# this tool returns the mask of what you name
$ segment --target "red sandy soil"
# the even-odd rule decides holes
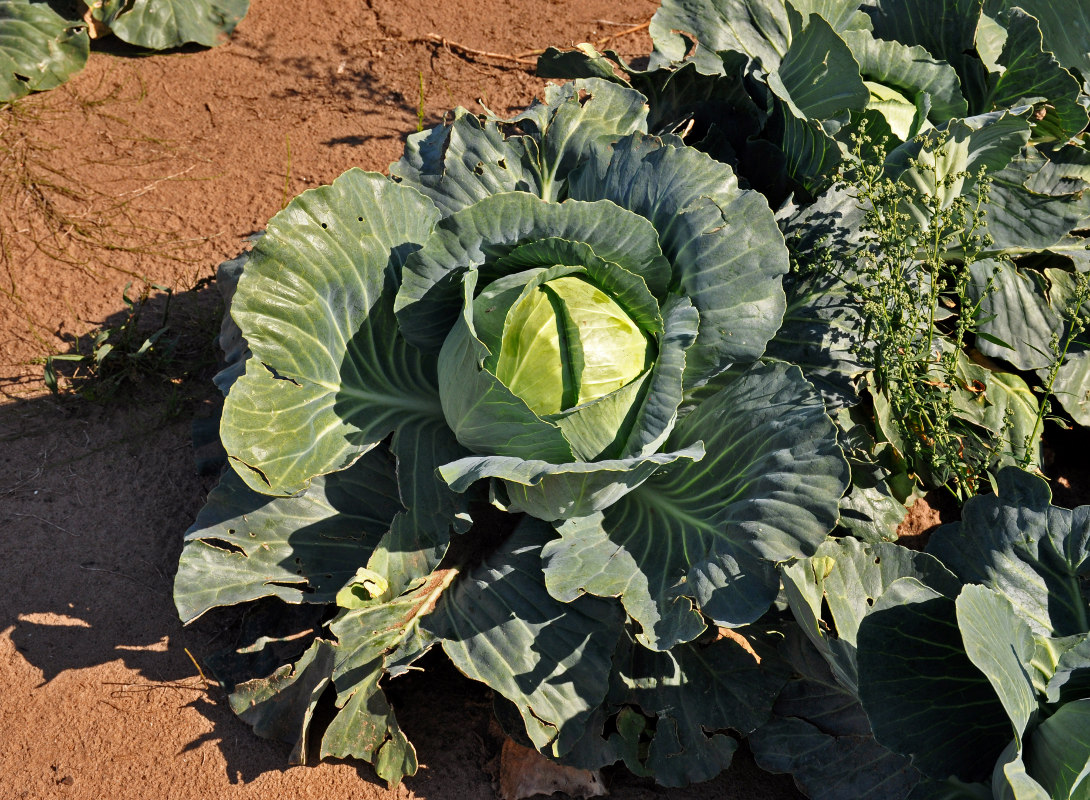
[[[650,18],[654,0],[350,0],[257,0],[229,43],[216,49],[147,56],[116,44],[93,54],[85,71],[63,87],[0,111],[0,677],[0,800],[67,800],[416,797],[437,800],[495,797],[485,766],[498,747],[488,734],[489,694],[437,663],[430,673],[397,680],[392,690],[403,726],[418,747],[422,770],[393,793],[373,778],[369,765],[345,762],[288,768],[288,747],[259,739],[229,711],[222,693],[205,684],[191,656],[210,651],[224,632],[208,622],[183,630],[172,607],[172,582],[183,535],[211,486],[194,468],[189,421],[213,392],[208,354],[221,309],[210,281],[217,263],[236,254],[289,198],[354,166],[381,171],[400,155],[405,134],[417,129],[422,79],[424,125],[435,125],[452,106],[514,114],[543,90],[530,65],[471,53],[466,49],[516,55],[547,46],[597,40]],[[70,396],[53,399],[41,384],[43,357],[74,350],[78,338],[124,319],[123,292],[151,291],[145,320],[154,328],[165,304],[160,286],[173,290],[169,324],[184,337],[164,379],[153,376],[105,406]],[[734,770],[693,790],[664,791],[615,771],[605,776],[614,796],[625,798],[797,798],[789,778],[764,775],[741,755]],[[609,44],[634,57],[649,52],[645,31],[619,37]],[[429,33],[455,44],[435,44]]]

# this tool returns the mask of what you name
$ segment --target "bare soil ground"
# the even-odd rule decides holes
[[[149,56],[113,43],[93,55],[86,70],[65,86],[0,112],[0,722],[0,800],[168,798],[493,798],[487,763],[498,747],[488,734],[488,694],[435,661],[427,674],[398,680],[392,690],[404,727],[418,746],[422,771],[392,793],[374,779],[368,765],[344,762],[288,768],[288,747],[259,739],[231,714],[221,693],[204,682],[194,660],[225,635],[213,622],[182,629],[170,595],[182,536],[211,486],[194,468],[189,422],[212,396],[210,348],[222,309],[211,281],[217,263],[236,254],[293,195],[356,166],[381,171],[400,155],[406,133],[438,122],[453,105],[513,114],[542,92],[530,63],[475,54],[474,50],[518,56],[546,46],[598,40],[650,18],[655,0],[349,0],[257,0],[229,43],[219,48]],[[167,309],[164,288],[171,290],[168,325],[181,339],[172,357],[106,404],[48,394],[41,381],[43,357],[88,348],[94,332],[127,319],[124,298],[150,294],[141,323],[153,331]],[[764,775],[740,756],[735,770],[692,790],[665,791],[615,772],[606,776],[615,797],[799,798],[789,779]],[[645,32],[619,36],[610,45],[636,57],[650,50]]]

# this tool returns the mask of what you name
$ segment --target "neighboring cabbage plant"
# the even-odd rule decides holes
[[[82,69],[86,62],[92,37],[112,33],[128,44],[154,50],[165,50],[191,43],[212,47],[224,41],[248,11],[249,0],[93,0],[83,19],[64,17],[43,0],[0,0],[0,103],[12,101],[29,93],[54,88]]]
[[[772,771],[791,772],[809,796],[826,800],[987,797],[999,800],[1070,800],[1087,796],[1090,766],[1090,504],[1070,510],[1052,505],[1048,486],[1040,477],[1009,467],[998,474],[998,494],[967,501],[962,521],[939,528],[922,554],[886,542],[865,544],[850,537],[826,542],[814,557],[790,565],[783,570],[785,592],[800,629],[789,632],[784,650],[796,673],[777,701],[773,718],[750,739],[759,764]]]
[[[851,146],[851,136],[865,121],[874,138],[886,137],[888,150],[948,121],[1035,103],[1034,142],[1062,144],[1087,125],[1090,14],[1082,0],[1024,3],[1007,0],[827,0],[733,0],[726,2],[664,0],[649,26],[654,45],[647,70],[636,69],[611,50],[602,55],[588,45],[566,52],[550,48],[539,60],[539,74],[548,77],[594,76],[630,84],[650,97],[653,132],[684,132],[688,142],[729,163],[776,205],[789,193],[810,199],[829,188]]]
[[[729,764],[740,735],[761,725],[786,674],[760,665],[743,638],[719,637],[718,630],[753,624],[771,607],[779,589],[778,563],[812,554],[835,523],[848,471],[820,396],[794,366],[759,361],[782,318],[788,251],[763,196],[740,188],[731,168],[671,137],[648,136],[645,97],[606,81],[588,80],[549,89],[545,102],[508,121],[456,112],[451,123],[413,136],[389,177],[354,170],[293,200],[233,271],[240,274],[226,329],[230,365],[218,380],[227,394],[219,433],[231,465],[187,536],[174,591],[185,622],[217,606],[254,602],[272,616],[239,658],[217,661],[237,712],[261,734],[293,741],[297,759],[319,737],[321,755],[367,759],[391,783],[416,770],[416,757],[382,692],[382,678],[400,673],[437,643],[463,673],[492,687],[508,731],[545,754],[590,769],[620,760],[670,786],[710,778]],[[289,604],[310,604],[309,635],[277,642]],[[314,707],[327,690],[338,710],[325,730],[310,732]]]

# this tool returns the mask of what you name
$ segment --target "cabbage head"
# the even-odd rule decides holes
[[[812,554],[834,524],[848,472],[820,397],[796,367],[758,361],[782,320],[787,250],[763,196],[741,188],[730,168],[670,137],[646,135],[646,102],[638,92],[603,81],[588,80],[551,88],[545,102],[508,121],[458,111],[451,123],[412,137],[390,177],[354,170],[297,198],[273,220],[245,260],[231,306],[237,359],[219,379],[227,394],[219,434],[232,466],[187,537],[176,584],[176,602],[185,621],[212,608],[266,597],[339,609],[325,632],[288,671],[239,685],[231,702],[257,730],[294,731],[302,748],[310,714],[286,726],[281,718],[310,702],[274,699],[294,690],[310,698],[331,681],[341,710],[324,736],[322,754],[369,759],[389,781],[415,770],[415,759],[377,685],[438,642],[462,672],[486,683],[516,709],[531,743],[554,758],[594,752],[597,766],[623,757],[602,739],[593,747],[574,743],[624,708],[639,708],[672,732],[643,768],[675,785],[712,776],[729,762],[736,741],[706,729],[752,730],[766,718],[779,676],[761,672],[735,643],[714,669],[690,648],[708,627],[736,627],[756,621],[776,599],[778,562]],[[760,686],[749,700],[708,706],[697,688],[687,699],[647,688],[646,675],[697,669],[693,687],[728,682],[736,663]],[[654,764],[681,737],[708,757]],[[628,680],[637,695],[612,697]]]

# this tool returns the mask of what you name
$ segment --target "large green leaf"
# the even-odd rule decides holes
[[[458,108],[452,121],[409,136],[401,160],[390,165],[390,175],[424,192],[447,216],[493,194],[509,191],[521,191],[539,194],[538,178],[523,148],[515,142],[509,142],[501,127]]]
[[[1058,63],[1051,53],[1043,49],[1040,28],[1037,21],[1018,7],[1005,14],[1003,21],[1008,35],[998,61],[1004,68],[1000,75],[993,79],[990,91],[984,102],[986,110],[1005,108],[1036,101],[1048,101],[1043,118],[1037,121],[1035,127],[1035,139],[1052,138],[1062,142],[1079,133],[1087,126],[1087,110],[1079,104],[1080,87],[1078,81]]]
[[[390,454],[381,448],[370,452],[347,470],[314,480],[306,492],[298,497],[273,498],[254,492],[232,471],[227,471],[187,533],[175,581],[175,602],[183,622],[191,621],[212,607],[231,605],[271,595],[292,603],[327,603],[366,560],[397,514],[403,512]]]
[[[405,593],[388,600],[377,598],[338,615],[328,626],[335,639],[318,638],[296,662],[284,665],[266,677],[257,677],[237,685],[229,698],[233,710],[261,736],[293,743],[292,762],[305,763],[313,736],[320,736],[320,757],[359,758],[373,763],[378,775],[393,786],[417,769],[416,754],[397,722],[379,682],[386,675],[404,671],[404,666],[430,648],[435,640],[422,631],[419,624],[458,575],[455,570],[439,570],[418,581]],[[317,703],[329,688],[335,688],[335,712],[322,730],[312,731]]]
[[[641,625],[640,642],[660,651],[696,637],[706,628],[702,613],[720,625],[733,627],[756,620],[772,603],[778,587],[775,563],[813,552],[836,521],[838,500],[847,482],[847,468],[819,397],[793,366],[757,366],[701,402],[696,411],[679,421],[665,448],[702,440],[708,455],[700,462],[677,462],[595,516],[571,520],[559,527],[561,538],[546,545],[543,554],[550,593],[566,601],[585,593],[621,598],[629,615]]]
[[[1037,714],[1037,698],[1032,679],[1028,672],[1036,647],[1030,628],[1019,616],[1007,598],[986,586],[967,585],[956,600],[957,617],[967,656],[988,679],[1003,705],[1014,728],[1014,735],[1019,742]]]
[[[946,62],[934,59],[923,47],[875,37],[870,31],[845,31],[841,35],[858,63],[862,78],[896,90],[911,100],[926,92],[932,102],[928,117],[936,124],[967,115],[968,109],[956,71]]]
[[[405,510],[395,516],[388,530],[378,542],[367,564],[368,568],[381,574],[387,579],[389,596],[395,596],[406,589],[411,581],[427,575],[437,567],[445,554],[451,529],[462,532],[468,528],[471,521],[467,511],[471,494],[453,492],[436,478],[436,469],[466,454],[442,419],[419,424],[402,426],[392,437],[390,448],[396,459],[398,491]]]
[[[989,431],[1000,446],[995,460],[1001,465],[1019,464],[1026,453],[1026,441],[1031,438],[1027,463],[1034,466],[1040,463],[1040,430],[1036,429],[1036,440],[1032,439],[1037,423],[1038,399],[1025,381],[1017,373],[989,370],[975,363],[963,354],[958,354],[955,370],[964,387],[958,386],[952,398],[958,415],[973,422]]]
[[[606,80],[589,79],[569,82],[561,85],[546,85],[545,104],[534,104],[526,111],[512,119],[511,123],[527,131],[536,144],[537,171],[541,179],[540,192],[544,199],[555,201],[562,198],[567,176],[589,153],[631,133],[646,131],[647,102],[640,93]]]
[[[636,705],[646,714],[655,718],[654,733],[641,762],[662,786],[681,786],[710,779],[730,765],[738,741],[725,732],[729,729],[745,735],[762,725],[769,717],[773,703],[788,675],[784,664],[771,657],[762,658],[740,635],[738,639],[726,637],[680,645],[666,652],[654,652],[635,644],[615,658],[616,686],[610,695],[612,703]]]
[[[335,644],[325,639],[316,639],[302,656],[295,663],[283,665],[268,677],[257,678],[237,685],[229,698],[232,710],[245,722],[251,725],[258,736],[292,744],[290,763],[305,763],[309,748],[310,728],[319,699],[331,683],[336,650]]]
[[[187,43],[195,43],[210,47],[222,43],[248,11],[250,0],[103,0],[91,3],[91,12],[95,19],[103,23],[122,40],[136,46],[159,50],[174,48]]]
[[[1006,170],[1012,161],[1018,157],[1029,136],[1028,107],[1013,113],[1005,110],[950,122],[937,131],[930,131],[894,149],[887,158],[886,164],[889,175],[908,185],[923,197],[918,201],[906,198],[903,202],[905,209],[923,229],[927,230],[931,222],[931,214],[923,204],[926,197],[935,198],[941,207],[946,208],[959,196],[972,197],[981,169],[993,178],[992,191],[996,191],[997,174]],[[989,209],[989,231],[999,242],[1003,232],[992,228],[994,204]]]
[[[876,0],[865,9],[872,17],[874,35],[879,38],[923,47],[932,57],[948,63],[957,71],[966,97],[974,114],[983,111],[981,99],[985,91],[985,68],[975,55],[976,33],[981,15],[982,0],[915,0],[909,3],[902,0]]]
[[[662,250],[673,266],[673,284],[692,301],[700,316],[700,333],[686,355],[686,387],[700,383],[734,363],[747,363],[760,356],[782,319],[784,299],[780,278],[788,268],[787,251],[766,200],[759,193],[741,189],[732,169],[693,149],[674,147],[651,137],[631,136],[617,143],[610,152],[594,156],[571,180],[570,197],[586,200],[605,198],[651,221],[659,234]]]
[[[941,781],[952,775],[971,782],[988,776],[999,754],[1011,738],[1011,723],[988,681],[965,655],[953,601],[912,578],[903,578],[890,585],[858,627],[859,696],[878,741],[895,752],[911,756],[914,764],[925,774]]]
[[[777,111],[769,128],[770,137],[785,154],[788,174],[810,192],[816,194],[830,181],[841,159],[840,149],[821,122],[849,110],[862,111],[871,96],[861,77],[858,64],[846,44],[821,17],[812,14],[806,27],[795,36],[778,69],[769,73],[767,79]]]
[[[780,99],[789,103],[793,112],[798,112],[800,117],[822,120],[832,118],[847,109],[862,109],[871,97],[860,75],[860,67],[849,48],[824,19],[813,13],[806,22],[805,28],[794,37],[778,68],[768,74],[768,84]]]
[[[1064,408],[1079,425],[1090,427],[1090,350],[1078,350],[1069,354],[1060,368],[1053,386],[1053,392]]]
[[[1081,506],[1073,511],[1051,505],[1048,484],[1040,478],[1011,466],[1000,471],[997,479],[999,494],[972,498],[965,504],[961,522],[943,526],[932,535],[927,548],[966,582],[981,583],[1005,595],[1037,636],[1066,636],[1090,631],[1090,612],[1085,581],[1090,569],[1090,506]]]
[[[782,571],[784,590],[793,614],[803,630],[827,661],[839,684],[854,696],[858,692],[857,635],[861,622],[871,612],[875,602],[894,581],[910,577],[947,596],[954,597],[961,583],[934,557],[886,542],[865,544],[851,537],[827,540],[820,546],[815,555],[786,566]]]
[[[546,100],[509,121],[473,116],[459,108],[452,123],[410,136],[403,158],[391,166],[391,174],[426,193],[447,216],[495,193],[525,190],[551,202],[562,198],[567,175],[589,152],[627,134],[646,130],[647,105],[642,94],[609,81],[592,78],[546,88]]]
[[[790,773],[799,787],[813,800],[901,800],[920,782],[920,774],[905,756],[893,752],[876,741],[871,733],[869,723],[855,695],[838,682],[827,663],[797,627],[790,627],[780,650],[793,669],[794,677],[783,689],[774,706],[772,719],[747,738],[759,767],[773,773]]]
[[[648,105],[647,132],[656,135],[681,133],[691,124],[692,128],[685,136],[689,144],[696,144],[714,127],[725,136],[736,153],[744,149],[747,138],[758,133],[765,117],[746,90],[741,76],[747,60],[741,53],[720,53],[723,60],[718,74],[709,75],[698,70],[696,63],[689,61],[675,67],[641,70],[627,63],[616,51],[607,50],[601,53],[585,42],[569,52],[549,47],[538,59],[537,74],[543,78],[575,78],[596,77],[631,86],[645,97]],[[727,158],[717,148],[716,159],[736,165],[737,158]],[[627,81],[614,72],[618,68],[627,75]]]
[[[1072,181],[1070,175],[1050,162],[1036,148],[1030,147],[1020,152],[1001,170],[992,169],[988,209],[988,232],[993,238],[993,250],[1007,252],[1013,257],[1029,252],[1060,247],[1067,243],[1065,238],[1074,229],[1081,227],[1090,210],[1090,198],[1084,181]]]
[[[1049,703],[1068,702],[1075,699],[1090,698],[1090,632],[1065,640],[1071,643],[1055,661],[1056,665],[1046,687],[1046,696]]]
[[[693,61],[701,72],[714,74],[722,70],[721,52],[728,51],[744,53],[751,59],[760,63],[765,71],[776,70],[790,45],[792,36],[792,16],[797,25],[802,17],[782,0],[745,0],[729,3],[686,2],[682,0],[664,0],[651,20],[650,32],[654,45],[649,65],[654,68],[688,59]],[[690,54],[689,41],[696,41],[695,50]]]
[[[85,24],[62,18],[46,2],[30,2],[26,0],[0,0],[0,103],[10,102],[31,92],[54,88],[82,69],[88,57],[89,39]]]
[[[792,212],[781,223],[796,264],[785,281],[788,304],[782,326],[768,345],[767,355],[799,366],[805,375],[821,392],[829,411],[858,403],[858,380],[868,368],[864,357],[863,320],[856,287],[861,277],[853,265],[851,253],[863,247],[860,229],[863,213],[858,198],[845,189],[836,188],[822,194],[814,203]]]
[[[1048,303],[1048,287],[1044,276],[1037,271],[1016,268],[1008,259],[994,260],[989,259],[976,262],[970,265],[971,276],[970,295],[974,300],[980,300],[981,331],[990,337],[978,339],[977,346],[985,355],[1006,360],[1019,369],[1030,370],[1048,366],[1052,359],[1049,343],[1053,334],[1059,332],[1062,326],[1062,316]],[[989,339],[997,339],[1011,346],[1006,347]]]
[[[410,590],[387,601],[377,600],[341,614],[328,626],[338,641],[331,676],[337,693],[335,703],[339,710],[322,735],[320,757],[359,758],[374,764],[378,775],[395,786],[404,775],[413,775],[417,768],[416,753],[399,726],[379,682],[390,670],[392,658],[410,662],[432,646],[434,639],[421,629],[421,620],[434,609],[436,603],[458,575],[455,570],[439,570],[416,582]]]
[[[267,233],[257,242],[241,278],[231,310],[252,352],[244,375],[233,385],[225,403],[220,435],[236,469],[253,489],[272,494],[290,494],[303,490],[314,476],[344,468],[399,426],[441,418],[433,359],[418,352],[398,335],[389,286],[406,255],[427,237],[439,213],[421,194],[374,174],[353,169],[328,186],[306,191],[270,221]]]
[[[425,628],[440,638],[445,651],[462,673],[484,683],[517,706],[534,746],[555,757],[565,754],[584,735],[586,722],[606,696],[614,651],[622,631],[623,615],[617,603],[588,596],[571,603],[562,603],[549,596],[541,569],[541,546],[553,532],[548,525],[527,517],[507,540],[441,599],[435,613],[424,621]]]
[[[1039,21],[1047,49],[1055,54],[1060,63],[1065,67],[1077,69],[1081,72],[1085,85],[1090,85],[1090,8],[1080,0],[987,0],[985,7],[990,13],[1019,6]]]
[[[454,491],[465,491],[470,485],[483,478],[494,477],[503,480],[507,495],[506,509],[513,512],[526,512],[539,519],[554,521],[585,517],[608,507],[642,484],[663,467],[679,461],[699,461],[705,454],[700,442],[681,449],[622,459],[591,462],[573,461],[559,464],[504,456],[467,457],[443,466],[439,473]]]
[[[1038,727],[1030,737],[1026,759],[1029,774],[1039,782],[1047,792],[1049,797],[1065,800],[1083,800],[1090,795],[1090,699],[1083,699],[1064,705]]]

